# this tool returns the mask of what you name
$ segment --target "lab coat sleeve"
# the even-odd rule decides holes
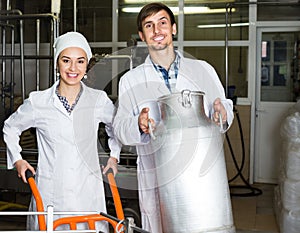
[[[227,115],[227,121],[220,130],[222,132],[220,133],[225,133],[230,127],[232,124],[234,118],[233,109],[233,104],[232,100],[226,98],[225,94],[224,89],[220,82],[219,83],[217,86],[217,88],[219,92],[219,95],[215,97],[218,98],[220,98],[223,105],[226,111]],[[213,114],[214,110],[213,107],[212,107],[211,111]]]
[[[229,129],[232,124],[234,117],[233,108],[233,104],[232,100],[228,99],[225,99],[221,100],[221,101],[226,110],[227,114],[227,124],[225,128],[224,126],[222,133],[226,132]]]
[[[122,143],[121,144],[134,146],[135,145],[141,145],[149,143],[150,139],[149,135],[140,132],[138,122],[139,113],[137,100],[137,96],[135,96],[134,88],[131,86],[129,81],[123,76],[119,83],[119,95],[117,113],[113,125],[114,131],[116,135]]]
[[[205,62],[201,63],[204,65],[213,82],[214,87],[210,89],[207,93],[210,97],[210,118],[214,112],[213,105],[214,100],[218,98],[220,98],[223,105],[227,113],[227,124],[224,124],[222,130],[221,128],[221,133],[225,133],[230,127],[232,124],[234,118],[233,109],[233,104],[232,100],[226,98],[225,92],[221,82],[215,70],[212,66]]]
[[[99,104],[102,106],[96,110],[100,111],[96,114],[102,118],[99,120],[105,124],[105,129],[108,136],[109,136],[108,143],[110,150],[110,156],[116,158],[119,162],[120,160],[120,153],[122,145],[121,143],[114,134],[113,131],[112,124],[115,114],[115,107],[112,102],[108,97],[106,93],[104,91],[101,96],[101,98],[99,98]]]
[[[7,150],[7,168],[11,170],[14,166],[14,163],[18,160],[22,159],[21,153],[22,149],[19,143],[21,133],[31,127],[34,127],[35,118],[34,116],[34,112],[31,101],[30,96],[28,100],[27,98],[22,105],[18,108],[16,112],[11,115],[4,123],[3,132],[4,140],[6,144]]]

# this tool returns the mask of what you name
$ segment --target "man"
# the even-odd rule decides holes
[[[148,45],[149,55],[146,59],[145,63],[126,73],[121,79],[119,85],[119,104],[113,127],[116,135],[124,145],[136,145],[138,157],[137,161],[138,181],[140,207],[142,218],[142,225],[143,229],[156,233],[162,232],[162,227],[155,169],[154,156],[156,148],[152,145],[149,133],[149,120],[154,128],[155,124],[154,119],[148,119],[151,112],[151,105],[161,96],[186,89],[193,91],[201,91],[205,92],[204,101],[206,115],[219,125],[221,119],[225,131],[231,125],[233,118],[232,101],[225,98],[224,90],[214,69],[207,62],[184,58],[179,52],[174,50],[173,42],[173,38],[176,33],[176,25],[174,16],[172,12],[168,7],[161,3],[150,3],[142,8],[137,19],[138,28],[140,39]]]

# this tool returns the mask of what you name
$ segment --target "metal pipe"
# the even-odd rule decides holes
[[[78,1],[74,0],[73,7],[73,15],[74,25],[73,25],[75,33],[77,30],[77,2]]]
[[[112,59],[129,59],[130,61],[130,71],[133,67],[133,65],[132,56],[128,55],[115,55],[107,54],[103,56],[103,58]]]
[[[50,59],[53,57],[50,55],[38,55],[40,56],[34,55],[24,55],[24,59]],[[4,55],[6,56],[0,55],[0,60],[1,58],[10,59],[16,59],[21,57],[18,55]]]
[[[12,28],[15,26],[13,25],[8,23],[4,23],[0,22],[0,27],[8,27]]]
[[[51,22],[51,34],[49,46],[50,56],[53,58],[49,60],[49,78],[48,82],[50,87],[56,80],[56,76],[55,74],[56,72],[54,68],[53,55],[53,48],[54,40],[57,36],[56,33],[57,33],[55,29],[56,25],[56,23],[55,22]]]
[[[40,19],[37,19],[36,22],[36,55],[39,56],[40,54]],[[40,88],[40,61],[38,58],[36,61],[36,90],[38,91]]]
[[[26,94],[25,93],[25,69],[24,52],[24,45],[23,28],[23,20],[20,20],[20,47],[21,63],[21,83],[22,97],[22,101],[26,100],[25,99]]]
[[[51,13],[59,14],[61,9],[61,0],[52,0],[51,3]]]
[[[41,14],[36,14],[14,15],[1,15],[1,19],[4,20],[16,20],[33,19],[38,19],[49,18],[53,20],[59,18],[55,15],[50,13],[45,13]],[[0,14],[6,14],[10,12],[11,11],[5,11],[5,12],[0,10]],[[18,11],[12,10],[12,12],[16,12]]]
[[[6,72],[6,59],[3,59],[2,62],[2,96],[3,106],[5,106],[5,95],[4,88],[6,84],[5,82]],[[2,29],[2,55],[5,56],[6,54],[6,31],[5,27],[3,28]]]
[[[11,73],[10,90],[10,110],[9,114],[11,114],[14,110],[14,86],[15,82],[14,75],[14,59],[12,59],[11,62]],[[15,41],[14,43],[15,37],[15,33],[14,28],[12,28],[11,33],[11,53],[12,55],[15,54]]]
[[[228,96],[228,82],[229,78],[228,75],[229,77],[228,66],[228,55],[229,57],[228,52],[228,7],[226,7],[225,22],[226,25],[225,30],[225,94],[227,98]]]
[[[51,27],[52,33],[51,33],[50,50],[50,54],[52,57],[53,58],[53,49],[52,45],[54,44],[54,40],[59,36],[59,18],[56,18],[58,19],[51,22]],[[52,72],[53,76],[52,75],[53,79],[51,80],[49,80],[49,86],[57,80],[56,72],[54,68],[54,62],[52,58],[50,61],[50,65],[49,68],[51,69],[50,75]],[[52,67],[51,65],[52,63]]]
[[[6,7],[7,10],[10,10],[11,9],[11,5],[10,0],[7,0]]]
[[[13,14],[22,15],[22,12],[21,11],[17,9],[12,9],[14,10],[0,10],[0,14],[4,14],[4,16],[8,15],[9,14]],[[2,19],[2,16],[1,17]]]

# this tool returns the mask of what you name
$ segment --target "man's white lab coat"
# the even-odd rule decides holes
[[[156,148],[152,145],[149,134],[141,134],[138,123],[138,117],[140,112],[147,104],[157,100],[160,97],[170,93],[164,82],[160,77],[154,67],[149,56],[148,56],[143,64],[128,72],[121,78],[119,85],[119,103],[117,114],[115,118],[113,126],[116,135],[124,145],[136,145],[138,157],[137,163],[139,195],[140,207],[142,215],[142,223],[143,229],[156,233],[162,232],[161,221],[158,198],[156,175],[155,171],[154,156]],[[176,83],[176,90],[181,91],[185,89],[192,91],[201,91],[205,93],[204,100],[204,106],[207,116],[210,117],[213,113],[213,103],[216,98],[220,98],[227,112],[227,120],[229,128],[233,120],[233,110],[232,101],[225,97],[224,89],[213,67],[204,61],[185,58],[178,53],[180,57],[178,77]]]
[[[108,135],[111,136],[109,143],[111,151],[111,155],[119,160],[120,146],[118,142],[113,136],[111,126],[115,111],[114,105],[103,91],[93,89],[88,87],[82,83],[83,91],[77,104],[70,115],[65,109],[55,93],[55,90],[58,83],[56,82],[52,87],[44,91],[32,92],[16,112],[9,117],[6,121],[3,129],[4,137],[7,147],[7,165],[10,170],[16,161],[22,158],[20,153],[22,148],[19,145],[19,137],[22,132],[31,127],[36,128],[37,141],[38,145],[38,161],[35,179],[43,200],[45,210],[48,205],[52,205],[55,211],[106,211],[105,196],[97,149],[98,128],[100,122],[106,123]],[[38,229],[36,218],[32,217],[27,228],[31,229]],[[98,229],[107,232],[107,223],[101,223]],[[30,209],[35,210],[35,205],[32,201]],[[55,215],[55,218],[63,217]]]

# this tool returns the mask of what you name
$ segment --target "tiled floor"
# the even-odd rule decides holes
[[[273,207],[274,185],[262,184],[254,186],[263,191],[262,195],[246,197],[240,197],[236,196],[232,197],[232,204],[234,221],[237,231],[236,233],[279,233],[278,227],[275,218],[274,214]],[[0,218],[0,232],[4,230],[24,230],[25,223],[24,218],[14,218],[10,217],[12,221],[7,221],[9,217],[6,217],[6,219]]]
[[[274,213],[273,205],[274,189],[274,185],[262,184],[253,186],[253,187],[259,188],[262,192],[261,195],[245,197],[238,197],[236,196],[232,197],[232,203],[234,222],[238,233],[279,233],[279,229],[277,225]]]

